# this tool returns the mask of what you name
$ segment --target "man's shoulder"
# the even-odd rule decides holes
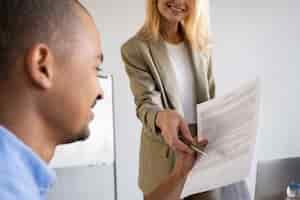
[[[18,166],[20,161],[18,160],[19,156],[17,155],[13,145],[11,145],[7,138],[2,135],[0,138],[0,173],[2,176],[4,172],[10,174],[12,177],[13,175],[13,174],[18,172],[19,171],[21,170],[16,166]]]
[[[32,187],[32,182],[28,178],[28,174],[23,167],[21,159],[22,159],[14,150],[8,142],[7,142],[5,137],[1,137],[0,140],[0,195],[0,199],[10,200],[25,199],[31,199],[36,200],[37,189]]]
[[[39,200],[39,194],[37,188],[30,186],[30,182],[26,182],[22,176],[10,169],[4,168],[3,165],[0,169],[0,199],[11,200],[27,199],[34,200]]]
[[[2,134],[0,137],[0,196],[0,200],[4,199],[7,200],[28,199],[33,200],[39,200],[39,189],[36,184],[33,178],[32,173],[26,164],[25,159],[26,161],[26,155],[25,151],[22,146],[13,136],[9,135]]]

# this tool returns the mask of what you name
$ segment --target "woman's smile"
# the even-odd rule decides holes
[[[173,3],[168,3],[166,4],[169,9],[174,14],[182,14],[186,12],[186,7],[182,5],[178,5]]]

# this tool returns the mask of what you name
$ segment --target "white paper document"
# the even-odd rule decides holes
[[[246,179],[250,172],[254,154],[258,125],[259,97],[259,81],[256,80],[248,82],[241,87],[226,95],[206,102],[201,104],[197,105],[197,121],[198,133],[208,139],[209,143],[205,151],[208,155],[197,161],[194,167],[189,175],[181,196],[183,198],[193,194],[204,192],[235,183]]]

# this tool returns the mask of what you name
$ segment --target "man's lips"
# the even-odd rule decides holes
[[[90,121],[92,121],[93,120],[95,115],[93,111],[91,109],[90,114]]]
[[[92,109],[95,108],[96,104],[97,104],[97,100],[96,99],[91,107],[90,114],[90,120],[92,121],[94,119],[94,115],[95,115]]]
[[[92,108],[94,108],[96,106],[97,102],[97,100],[95,100],[95,101],[91,107]]]

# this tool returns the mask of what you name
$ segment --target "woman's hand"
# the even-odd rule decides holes
[[[156,120],[156,125],[161,131],[161,133],[165,141],[170,147],[172,150],[176,151],[180,151],[184,153],[193,154],[193,151],[189,149],[190,148],[179,139],[179,133],[181,133],[183,137],[185,137],[188,141],[193,142],[194,140],[186,123],[182,117],[175,111],[171,110],[166,110],[158,112]]]

